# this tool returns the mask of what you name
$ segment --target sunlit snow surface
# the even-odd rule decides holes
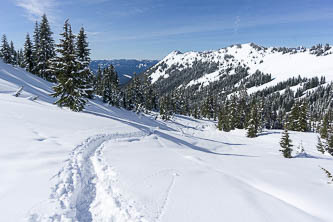
[[[291,132],[291,138],[296,148],[301,141],[308,156],[300,158],[284,159],[279,151],[279,142],[281,131],[265,131],[258,138],[252,139],[246,138],[245,131],[241,130],[225,133],[217,131],[213,121],[195,120],[191,118],[179,116],[168,122],[157,120],[151,116],[140,115],[105,105],[98,100],[90,101],[84,113],[76,113],[51,105],[54,99],[48,96],[52,85],[17,68],[13,68],[0,62],[0,176],[0,221],[189,221],[223,221],[236,222],[251,221],[301,222],[333,221],[332,207],[333,201],[333,186],[320,167],[333,172],[333,157],[316,152],[317,135],[313,133],[303,133]],[[23,95],[17,98],[11,95],[23,85],[24,89]],[[33,95],[40,96],[35,102],[28,99]]]

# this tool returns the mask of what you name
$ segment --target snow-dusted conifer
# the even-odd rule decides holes
[[[36,68],[38,71],[38,75],[43,78],[49,81],[55,81],[55,77],[52,73],[50,69],[50,61],[55,55],[54,41],[52,36],[53,32],[52,32],[47,18],[45,14],[43,14],[41,22],[38,30],[39,32],[39,46],[37,46],[36,50],[36,57],[37,59]]]
[[[321,138],[326,139],[328,138],[328,134],[329,120],[329,113],[327,112],[324,116],[323,120],[321,124],[320,130],[320,134]]]
[[[119,106],[118,81],[117,73],[116,72],[113,65],[110,65],[110,66],[104,69],[103,72],[102,81],[103,89],[102,91],[103,101],[106,102],[110,103],[113,106]]]
[[[11,60],[10,58],[10,63],[14,65],[17,65],[17,53],[15,49],[14,44],[11,40],[10,43],[10,54]]]
[[[39,72],[37,64],[38,62],[38,58],[37,54],[40,47],[40,36],[39,25],[37,21],[36,20],[33,36],[33,46],[32,50],[33,64],[33,68],[32,73],[38,75]]]
[[[308,107],[306,102],[304,101],[300,107],[299,110],[298,128],[299,131],[304,132],[308,131],[308,122],[307,124],[308,116]]]
[[[284,131],[282,134],[281,140],[280,142],[281,150],[280,150],[285,158],[291,158],[292,148],[293,147],[292,142],[289,136],[288,128],[286,125]]]
[[[78,73],[80,74],[83,87],[88,97],[91,98],[93,93],[93,85],[94,77],[89,67],[90,61],[90,50],[88,47],[87,37],[85,33],[84,28],[82,27],[77,37],[76,48],[76,52],[78,63]]]
[[[325,148],[320,137],[318,135],[318,142],[316,148],[317,146],[317,150],[323,154],[325,153]]]
[[[26,40],[24,46],[24,59],[23,63],[25,68],[28,72],[32,72],[34,68],[33,50],[33,46],[31,41],[30,38],[29,34],[26,35]]]
[[[103,94],[103,85],[102,78],[103,72],[100,66],[99,64],[95,80],[94,86],[94,90],[96,94],[97,95],[98,95],[102,96]]]
[[[299,121],[300,107],[299,102],[295,102],[291,109],[290,116],[289,114],[288,121],[289,121],[288,124],[289,130],[298,131],[299,131]]]
[[[1,43],[1,55],[3,59],[4,62],[6,63],[10,63],[12,62],[11,58],[10,47],[8,43],[6,35],[5,34],[2,36]]]
[[[247,132],[247,137],[252,138],[257,137],[259,124],[258,113],[258,108],[256,103],[255,100],[252,106],[250,119],[248,123]]]
[[[51,95],[55,97],[61,97],[55,102],[61,107],[68,107],[74,111],[81,111],[84,107],[86,101],[83,97],[85,96],[85,91],[82,89],[83,87],[81,79],[77,69],[78,65],[76,58],[75,49],[75,45],[74,41],[75,37],[72,32],[71,26],[66,19],[63,29],[65,31],[61,34],[62,38],[57,46],[57,50],[58,54],[52,61],[52,66],[53,72],[56,76],[58,84],[53,88],[55,92]]]

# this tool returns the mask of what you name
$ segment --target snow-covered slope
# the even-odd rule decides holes
[[[208,221],[251,222],[291,222],[300,221],[304,222],[333,221],[331,210],[333,193],[333,186],[321,167],[333,172],[333,157],[316,152],[316,134],[291,132],[291,138],[296,148],[301,141],[307,154],[298,156],[293,152],[297,158],[284,159],[279,151],[280,131],[268,131],[253,139],[246,138],[244,131],[239,130],[228,133],[217,131],[214,122],[179,116],[168,122],[157,120],[151,116],[140,115],[105,105],[98,100],[90,101],[85,112],[75,113],[65,109],[61,109],[51,104],[54,99],[48,96],[52,85],[20,69],[5,65],[0,61],[0,210],[0,221],[27,221],[31,222],[44,221],[143,221],[183,221],[204,222]],[[12,94],[24,84],[23,95],[15,98]],[[32,101],[27,98],[33,95],[38,95],[39,99]]]
[[[249,44],[235,45],[215,51],[201,52],[192,52],[182,53],[178,51],[174,51],[167,56],[156,65],[148,72],[152,79],[153,84],[160,79],[165,79],[170,78],[170,74],[176,69],[180,71],[193,68],[198,62],[202,63],[215,64],[217,68],[210,71],[204,70],[200,77],[192,79],[184,85],[186,87],[198,84],[206,87],[210,83],[218,80],[225,73],[234,74],[234,69],[238,66],[249,67],[249,73],[252,74],[257,70],[267,74],[271,74],[274,80],[266,84],[261,88],[274,85],[279,82],[286,80],[294,76],[297,77],[298,75],[309,78],[317,76],[325,76],[328,81],[333,81],[333,53],[333,49],[328,46],[327,48],[323,47],[318,50],[312,49],[306,49],[301,47],[297,49],[289,49],[267,48],[250,43]]]

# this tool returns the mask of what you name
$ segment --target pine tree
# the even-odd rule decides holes
[[[222,123],[223,125],[222,118],[223,113],[221,110],[218,115],[218,123],[217,127],[221,132],[223,128],[223,127]]]
[[[163,96],[160,100],[160,115],[163,121],[164,120],[170,120],[171,117],[173,113],[172,112],[171,105],[172,107],[170,95],[165,95],[167,96]]]
[[[224,130],[222,131],[229,132],[231,130],[230,123],[230,119],[229,107],[230,109],[228,99],[225,103],[225,104],[221,109],[218,116],[218,126],[219,130]]]
[[[102,77],[103,73],[102,70],[99,64],[95,80],[94,89],[95,93],[100,96],[104,95],[103,94],[103,84],[102,80],[103,76]]]
[[[333,134],[331,129],[328,135],[326,150],[329,154],[333,156]]]
[[[291,144],[292,142],[290,138],[289,137],[288,127],[287,126],[283,127],[285,128],[283,134],[282,132],[282,137],[280,143],[280,145],[282,149],[280,151],[284,154],[282,155],[286,158],[291,158],[292,156],[291,157],[292,149],[293,145]]]
[[[117,74],[112,64],[110,66],[104,69],[103,71],[102,80],[103,88],[102,90],[103,102],[107,102],[111,104],[113,106],[119,106],[119,102],[118,83],[118,79]]]
[[[22,49],[21,49],[17,51],[17,64],[20,66],[18,67],[25,68],[24,61],[24,53]]]
[[[1,55],[3,59],[4,62],[6,63],[10,63],[12,62],[11,59],[10,47],[8,43],[6,35],[3,35],[1,41]]]
[[[62,38],[57,46],[58,56],[52,60],[52,67],[57,79],[58,84],[53,88],[55,92],[51,95],[55,97],[61,97],[55,102],[61,107],[68,107],[74,111],[81,111],[84,107],[86,100],[83,98],[85,95],[80,77],[80,75],[77,70],[78,64],[75,53],[75,46],[74,41],[75,37],[72,32],[71,26],[66,19],[63,29],[65,31],[61,34]]]
[[[87,37],[85,33],[84,28],[82,27],[77,37],[76,48],[76,53],[78,61],[78,72],[80,75],[83,87],[83,91],[84,90],[86,95],[90,98],[92,98],[93,90],[93,85],[94,77],[90,69],[89,70],[90,58],[90,50],[88,47]]]
[[[288,120],[289,121],[288,124],[289,130],[298,131],[299,131],[299,122],[300,110],[300,106],[298,102],[297,102],[292,106],[291,110]]]
[[[34,68],[33,51],[33,49],[32,42],[31,42],[29,34],[26,35],[26,40],[24,46],[24,59],[23,63],[25,68],[28,72],[33,72]]]
[[[247,133],[247,137],[252,138],[257,137],[259,124],[258,112],[258,108],[255,100],[252,106],[251,113],[251,117],[248,123],[248,127],[247,128],[248,132]]]
[[[307,121],[308,117],[308,110],[307,106],[308,107],[306,102],[303,102],[299,109],[299,116],[298,123],[298,127],[297,127],[299,131],[304,132],[308,131],[308,125]]]
[[[157,110],[157,105],[158,107],[157,100],[157,96],[154,88],[151,84],[150,78],[148,78],[145,74],[143,77],[143,83],[144,97],[145,107],[143,107],[147,110]]]
[[[323,154],[325,153],[325,149],[320,137],[318,136],[317,150]]]
[[[39,73],[39,66],[37,66],[38,60],[38,51],[40,47],[40,36],[39,25],[37,21],[35,23],[35,27],[33,37],[33,45],[32,52],[33,64],[33,68],[32,73],[38,75]]]
[[[320,134],[321,138],[326,139],[328,138],[328,134],[329,120],[329,113],[327,112],[324,116],[321,126],[320,130]]]
[[[49,81],[55,81],[55,77],[52,73],[50,69],[50,64],[49,62],[55,55],[54,41],[52,37],[53,32],[51,31],[49,23],[47,18],[45,14],[43,14],[41,22],[39,28],[39,47],[38,47],[36,52],[37,62],[36,67],[37,65],[38,75],[41,77]]]
[[[10,42],[10,58],[11,56],[10,63],[13,65],[17,65],[17,53],[15,49],[14,44],[11,40]]]
[[[230,106],[230,110],[229,108],[230,114],[230,126],[231,130],[233,130],[240,125],[239,124],[238,122],[239,120],[239,113],[237,109],[237,97],[234,95],[232,95],[230,101],[231,101]]]
[[[255,123],[256,122],[252,119],[251,118],[248,124],[247,131],[248,129],[247,133],[247,137],[252,138],[257,137],[257,132]]]

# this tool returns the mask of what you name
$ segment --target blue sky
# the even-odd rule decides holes
[[[35,21],[45,12],[50,20],[54,38],[57,42],[65,19],[69,18],[75,32],[83,25],[88,33],[88,38],[93,59],[133,58],[142,59],[160,59],[173,50],[188,51],[192,50],[199,51],[222,48],[231,44],[253,42],[266,46],[284,46],[293,47],[301,45],[310,46],[317,43],[333,43],[333,0],[327,0],[176,0],[1,0],[0,27],[0,34],[6,34],[8,38],[14,42],[17,47],[22,47],[26,33],[32,33]]]

